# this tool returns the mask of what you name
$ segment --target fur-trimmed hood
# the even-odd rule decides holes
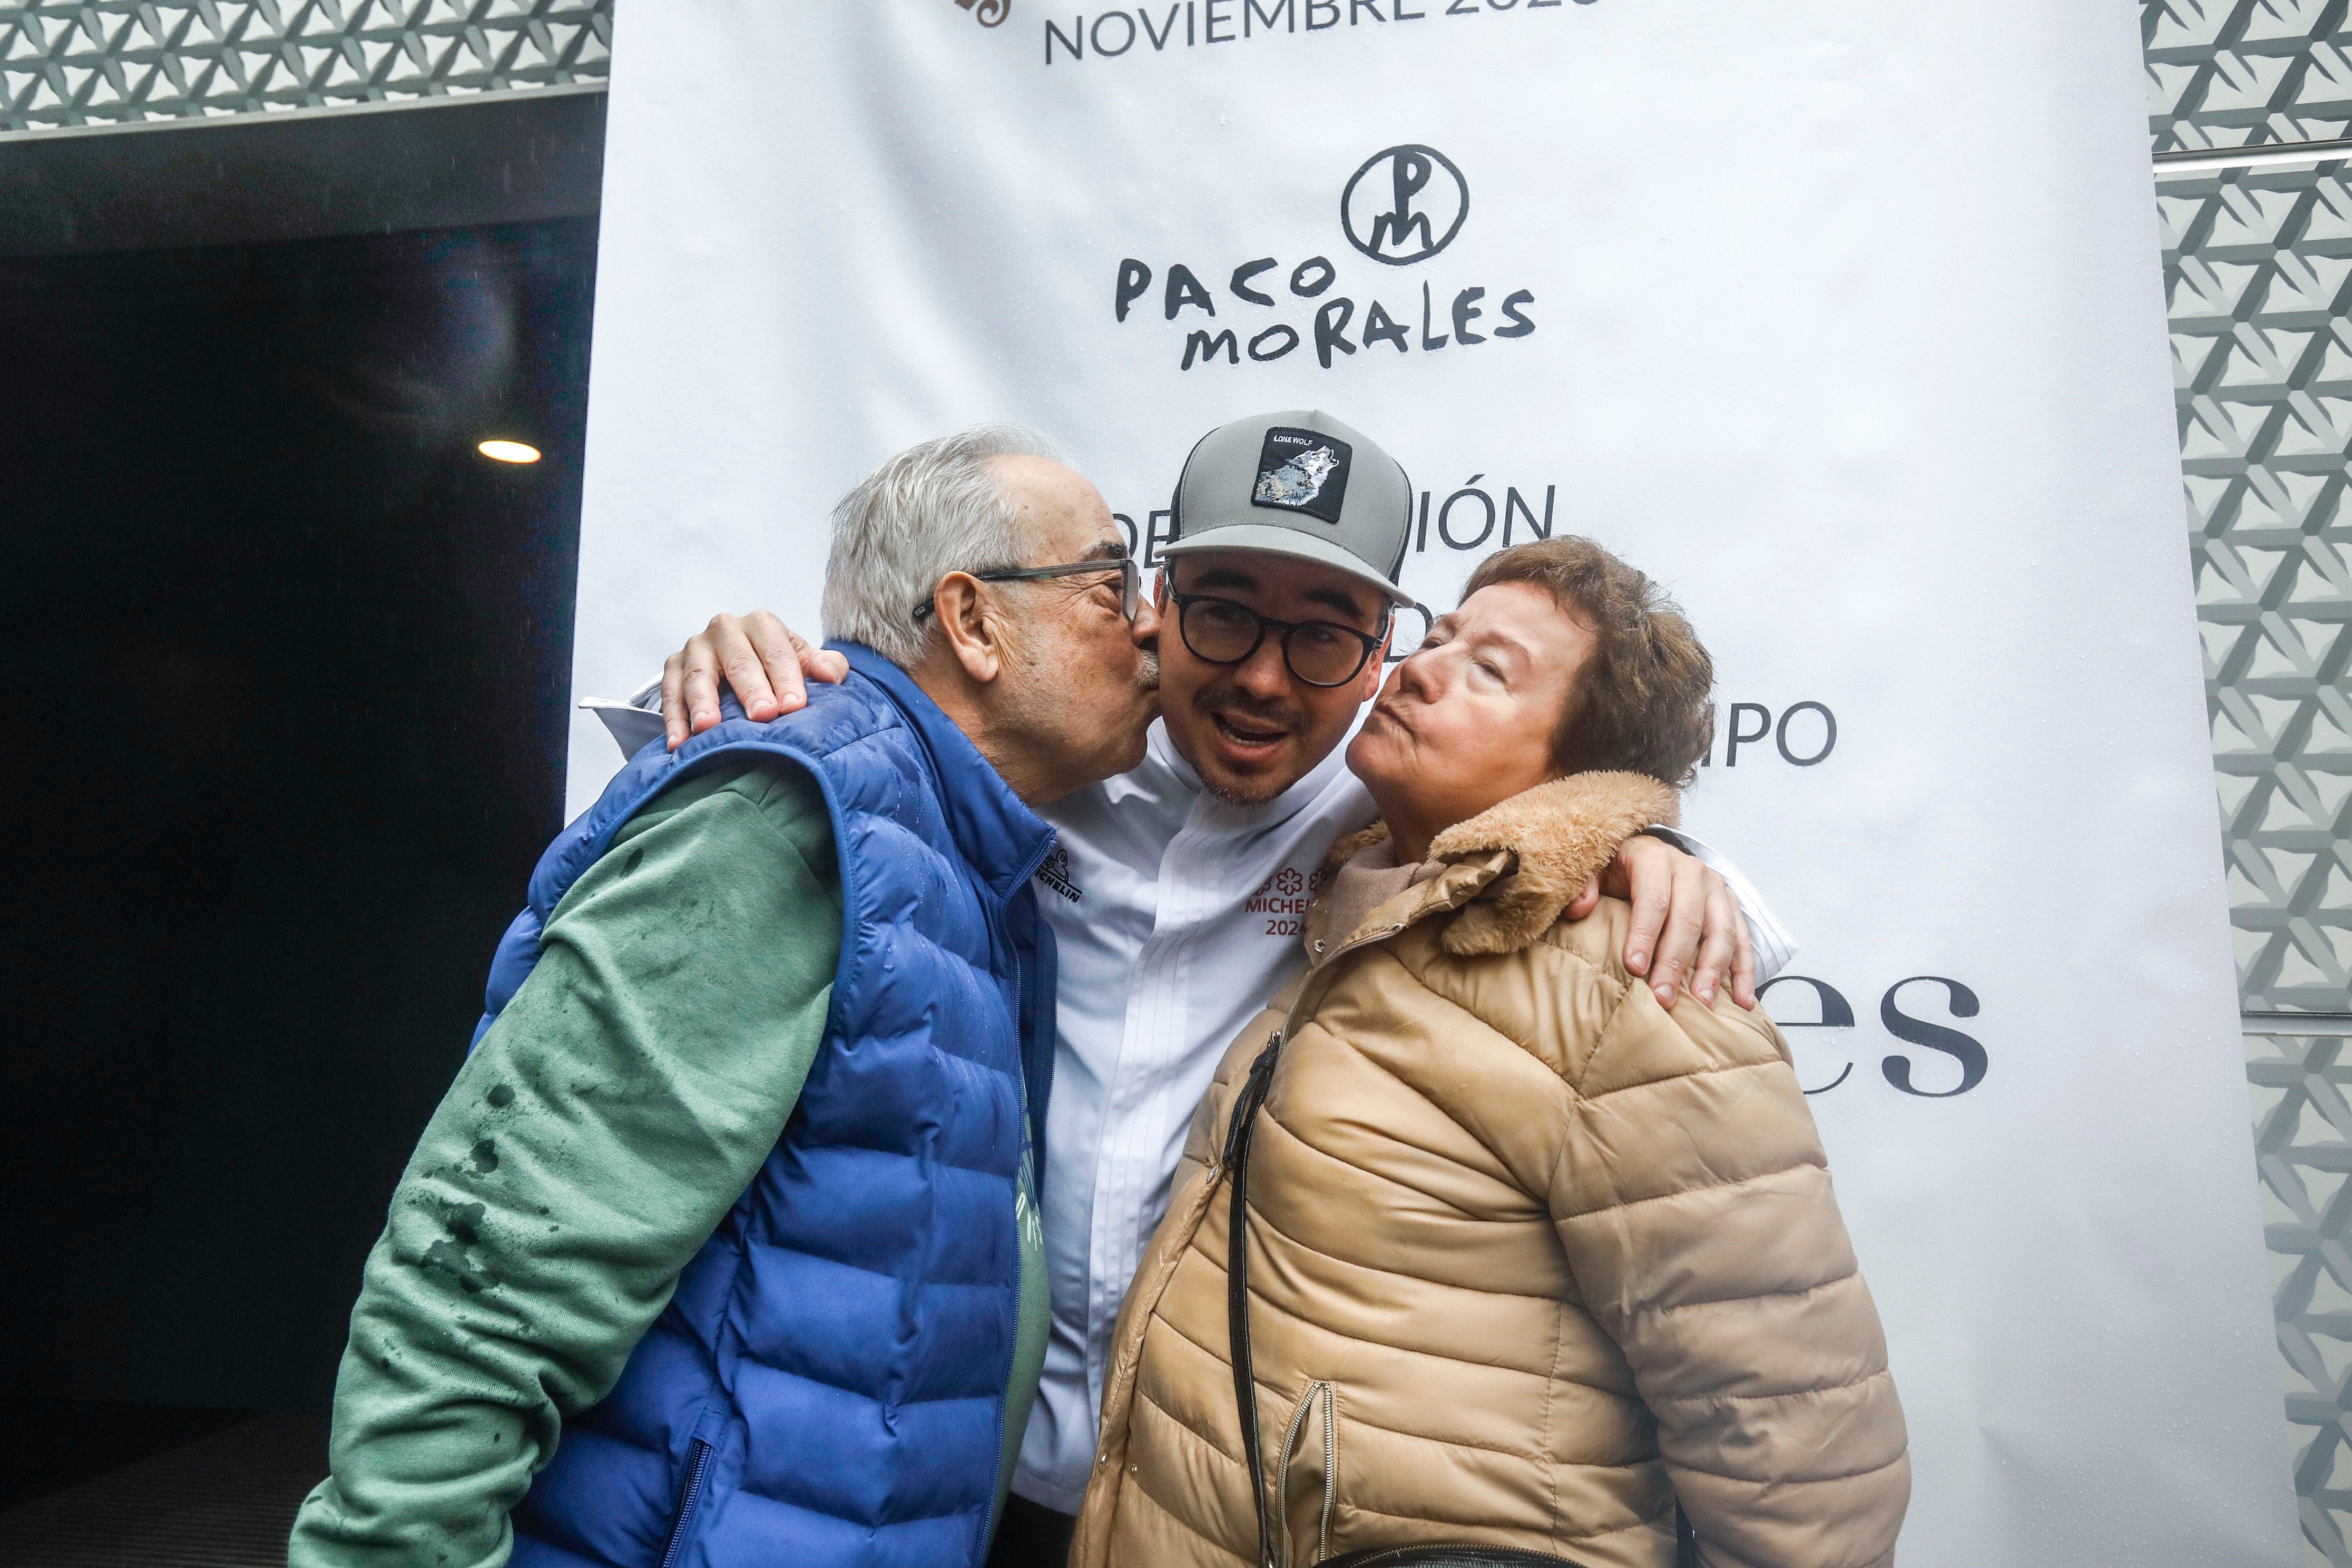
[[[1500,953],[1526,948],[1553,924],[1627,839],[1652,825],[1673,826],[1678,821],[1678,792],[1647,775],[1615,771],[1575,773],[1529,789],[1440,833],[1431,847],[1431,860],[1446,868],[1381,903],[1349,932],[1330,932],[1313,909],[1307,921],[1310,952],[1318,962],[1382,926],[1397,931],[1434,914],[1461,910],[1444,933],[1444,948],[1457,954]],[[1336,842],[1325,864],[1335,870],[1386,844],[1390,832],[1383,823]]]

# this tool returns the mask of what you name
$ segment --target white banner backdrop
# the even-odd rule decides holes
[[[613,82],[575,663],[580,695],[622,694],[716,609],[767,605],[814,628],[828,507],[867,467],[912,441],[982,419],[1018,418],[1059,437],[1147,547],[1187,449],[1212,425],[1254,411],[1322,406],[1390,447],[1424,493],[1405,584],[1441,610],[1484,553],[1545,529],[1592,534],[1673,585],[1718,658],[1727,725],[1687,816],[1760,884],[1805,945],[1769,1005],[1790,1030],[1891,1341],[1918,1476],[1903,1560],[1932,1568],[2284,1564],[2295,1554],[2179,493],[2137,39],[2129,7],[2013,0],[1898,6],[1708,0],[1164,0],[1127,11],[949,0],[822,5],[669,0],[622,8]],[[618,759],[584,715],[572,749],[572,804],[591,800]]]

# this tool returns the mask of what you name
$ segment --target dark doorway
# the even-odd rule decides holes
[[[0,902],[10,913],[0,1041],[0,1385],[19,1415],[69,1403],[323,1413],[363,1258],[403,1160],[467,1047],[488,957],[560,815],[596,221],[593,217],[268,245],[0,260],[0,663],[9,689]],[[490,462],[475,447],[491,436],[529,442],[544,459],[520,468]]]

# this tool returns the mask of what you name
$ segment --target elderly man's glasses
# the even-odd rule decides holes
[[[1212,664],[1239,665],[1252,658],[1270,631],[1279,635],[1286,664],[1292,675],[1307,685],[1322,688],[1340,688],[1355,679],[1382,645],[1385,637],[1324,621],[1287,622],[1265,616],[1239,603],[1213,595],[1172,594],[1184,645],[1198,658]]]
[[[1085,574],[1106,575],[1116,572],[1120,579],[1120,614],[1132,623],[1140,607],[1140,566],[1131,556],[1114,559],[1097,559],[1036,567],[1001,569],[971,574],[977,580],[986,582],[1034,581]],[[919,622],[934,613],[933,603],[927,601],[913,607],[912,616]]]

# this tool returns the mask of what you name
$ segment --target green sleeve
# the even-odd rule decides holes
[[[792,764],[758,763],[718,770],[678,785],[628,826],[553,911],[539,963],[457,1075],[395,1189],[385,1231],[369,1258],[336,1387],[329,1477],[298,1512],[289,1554],[294,1568],[352,1565],[498,1568],[513,1543],[508,1515],[555,1447],[562,1420],[604,1397],[674,1289],[677,1276],[753,1178],[781,1135],[821,1041],[840,946],[841,905],[829,817],[814,779]]]

